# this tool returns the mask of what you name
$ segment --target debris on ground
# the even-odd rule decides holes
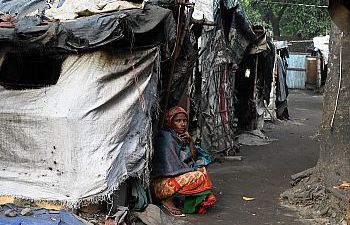
[[[224,156],[223,158],[224,160],[233,161],[242,161],[243,160],[243,156]]]
[[[241,198],[246,201],[252,201],[256,199],[252,197],[248,197],[244,196]]]
[[[342,181],[342,184],[341,184],[337,186],[332,187],[336,189],[341,189],[350,190],[350,182],[346,181]]]
[[[44,209],[32,209],[28,207],[23,208],[19,207],[14,204],[5,204],[0,206],[0,224],[5,224],[18,225],[23,224],[30,225],[34,225],[38,224],[43,225],[86,225],[90,223],[79,217],[73,213],[62,209],[60,211],[56,211]]]
[[[238,143],[242,145],[245,145],[258,146],[270,144],[272,142],[278,140],[267,137],[261,130],[251,130],[253,131],[248,131],[241,134],[236,137]]]
[[[281,194],[282,205],[288,208],[293,209],[299,212],[299,216],[304,220],[307,220],[313,224],[325,225],[342,224],[346,219],[342,216],[347,214],[341,210],[346,203],[341,193],[336,192],[339,190],[346,190],[349,183],[345,181],[341,184],[332,188],[327,188],[324,184],[320,182],[318,178],[314,168],[311,168],[292,176],[292,184],[294,187]]]

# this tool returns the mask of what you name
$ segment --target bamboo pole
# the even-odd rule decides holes
[[[177,34],[174,53],[173,57],[170,71],[167,82],[167,86],[166,95],[164,100],[164,104],[162,112],[163,114],[160,125],[160,128],[164,126],[165,117],[165,113],[168,107],[168,102],[170,98],[172,91],[172,83],[175,70],[176,64],[177,59],[181,51],[182,46],[187,32],[189,31],[189,27],[191,22],[192,15],[194,10],[193,5],[189,6],[189,11],[182,31],[182,24],[181,26],[182,17],[184,16],[185,8],[186,7],[184,4],[180,4],[178,27],[179,27]]]

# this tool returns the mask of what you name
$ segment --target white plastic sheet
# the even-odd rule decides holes
[[[21,197],[25,199],[59,201],[71,207],[76,207],[83,201],[94,201],[106,198],[129,176],[143,178],[147,183],[148,175],[148,163],[152,152],[151,137],[151,108],[156,102],[159,61],[159,52],[158,47],[146,50],[130,53],[99,51],[78,55],[71,55],[63,62],[61,75],[56,85],[39,89],[17,90],[7,90],[0,85],[0,195],[8,195]],[[139,102],[144,97],[144,110]],[[134,83],[136,75],[139,81]]]
[[[205,19],[205,20],[213,22],[214,21],[214,17],[213,0],[193,0],[189,1],[195,4],[194,9],[194,11],[192,17],[195,19],[200,20]]]
[[[321,52],[325,60],[326,64],[328,63],[329,47],[329,40],[330,36],[328,35],[324,36],[316,37],[313,38],[314,47],[319,49]]]
[[[81,16],[88,16],[96,14],[129,9],[143,9],[143,3],[135,3],[127,1],[121,0],[65,0],[61,6],[60,1],[55,1],[51,4],[51,8],[45,11],[45,15],[52,19],[67,20],[71,20]]]

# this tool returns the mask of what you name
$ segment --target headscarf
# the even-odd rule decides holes
[[[196,160],[195,162],[192,158],[191,150],[189,146],[188,142],[184,141],[178,137],[176,133],[172,129],[172,121],[175,116],[180,113],[185,114],[188,120],[188,115],[186,111],[182,108],[177,106],[170,109],[166,112],[166,123],[169,129],[164,129],[160,130],[155,141],[152,174],[153,178],[162,177],[172,177],[192,171],[199,166],[207,166],[211,159],[203,159],[202,153],[196,155],[201,157]],[[199,148],[201,147],[194,145],[197,152],[200,150],[205,152]],[[208,153],[204,153],[209,156]]]
[[[172,121],[175,116],[180,113],[181,113],[185,114],[187,119],[188,119],[188,115],[186,111],[186,110],[181,107],[177,106],[170,108],[166,113],[166,124],[168,128],[172,129]]]

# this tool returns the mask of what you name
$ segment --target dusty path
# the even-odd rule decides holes
[[[241,150],[241,154],[245,159],[240,162],[232,162],[226,161],[222,164],[216,163],[208,169],[214,184],[214,190],[218,198],[218,204],[214,207],[205,215],[194,215],[188,216],[186,220],[193,224],[204,225],[261,225],[266,224],[273,225],[277,224],[300,225],[304,223],[299,220],[298,213],[280,206],[279,199],[280,193],[289,188],[290,176],[305,169],[312,167],[316,164],[319,152],[318,145],[314,137],[317,133],[322,114],[322,96],[311,91],[292,91],[289,97],[289,109],[292,121],[266,125],[265,129],[266,135],[272,138],[277,138],[278,140],[269,145],[261,146],[243,146]],[[247,196],[257,198],[253,201],[243,201],[242,196]]]

